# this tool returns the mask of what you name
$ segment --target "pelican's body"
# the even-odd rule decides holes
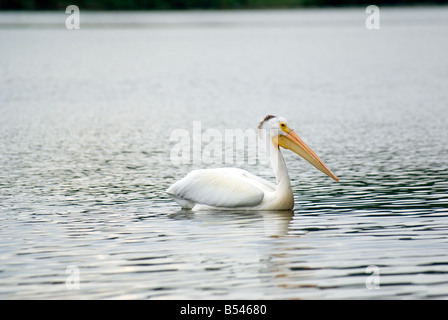
[[[284,159],[280,151],[279,146],[292,150],[303,157],[317,168],[337,181],[338,179],[323,163],[311,149],[288,127],[284,118],[271,116],[267,116],[259,125],[259,129],[263,129],[263,137],[268,143],[267,153],[276,178],[276,184],[254,175],[245,170],[236,168],[227,168],[195,170],[168,188],[167,192],[182,208],[195,210],[210,209],[269,210],[291,210],[294,206],[294,199],[289,177]]]

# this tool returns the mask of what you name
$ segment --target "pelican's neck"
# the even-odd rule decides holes
[[[273,169],[276,180],[277,186],[276,192],[279,192],[283,194],[288,193],[292,194],[292,190],[290,180],[284,159],[282,154],[280,151],[278,146],[271,142],[270,144],[269,157],[271,165]]]

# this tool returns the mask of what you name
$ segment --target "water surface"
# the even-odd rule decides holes
[[[81,30],[65,30],[66,13],[0,13],[0,220],[0,297],[4,299],[435,299],[448,299],[448,111],[447,8],[381,9],[381,30],[366,30],[364,9],[218,12],[131,13],[81,13]],[[291,212],[190,212],[181,210],[163,191],[198,165],[173,164],[170,160],[171,131],[180,128],[191,130],[193,121],[201,121],[202,129],[254,128],[266,114],[281,114],[340,178],[337,184],[293,154],[284,151],[294,190],[296,208]],[[273,179],[269,166],[244,163],[238,166],[269,179]],[[379,269],[379,289],[368,289],[368,265]],[[79,289],[70,288],[70,272],[75,267],[79,272]]]

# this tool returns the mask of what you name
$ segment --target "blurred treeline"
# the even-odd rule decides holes
[[[342,6],[366,6],[371,4],[380,5],[420,5],[447,4],[448,0],[342,0],[64,0],[0,0],[0,9],[27,10],[59,10],[64,9],[69,5],[76,5],[82,10],[167,10],[200,9],[233,9],[284,8],[307,7]]]

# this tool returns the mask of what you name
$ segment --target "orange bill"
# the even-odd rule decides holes
[[[305,142],[292,130],[290,130],[285,137],[282,135],[278,136],[278,144],[284,148],[291,150],[296,153],[302,157],[319,170],[332,178],[336,181],[339,181],[339,179],[323,162]]]

